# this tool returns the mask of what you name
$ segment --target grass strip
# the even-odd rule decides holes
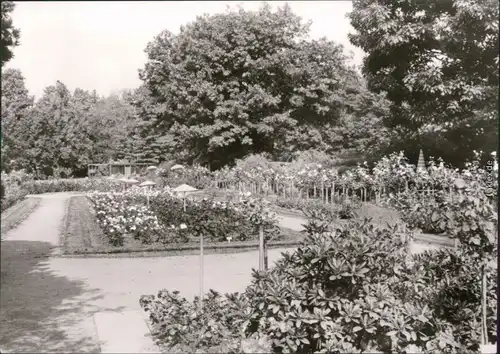
[[[6,234],[9,231],[17,227],[34,212],[41,202],[41,198],[27,198],[10,207],[3,212],[1,216],[1,227],[0,231],[2,236]]]

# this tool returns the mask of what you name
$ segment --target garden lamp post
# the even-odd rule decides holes
[[[182,184],[171,191],[181,194],[179,193],[182,193],[183,199],[183,207],[184,213],[186,210],[186,193],[194,192],[198,190],[199,189],[190,186],[186,184]]]
[[[143,187],[149,187],[149,189],[150,191],[152,187],[156,185],[156,183],[150,180],[148,180],[143,182],[138,186]],[[149,194],[146,194],[147,198],[147,205],[149,208],[150,202],[150,198]]]

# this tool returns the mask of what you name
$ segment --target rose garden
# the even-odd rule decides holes
[[[498,180],[498,2],[490,0],[409,1],[354,0],[349,2],[242,3],[223,12],[218,2],[22,2],[2,1],[1,62],[1,193],[0,352],[175,353],[494,353],[497,339]]]
[[[371,169],[362,165],[339,174],[336,169],[316,164],[293,164],[276,167],[257,155],[243,160],[234,168],[212,173],[202,167],[186,167],[178,170],[152,169],[135,179],[137,183],[148,179],[156,181],[151,188],[128,185],[118,177],[33,181],[28,174],[18,173],[1,176],[7,187],[3,207],[18,208],[9,216],[14,226],[36,209],[31,198],[22,200],[25,195],[59,192],[77,192],[66,205],[62,235],[62,252],[67,255],[124,253],[133,258],[135,252],[166,252],[164,258],[176,252],[199,253],[199,240],[203,237],[206,249],[222,253],[257,248],[261,229],[268,247],[292,247],[276,263],[254,271],[251,283],[240,293],[221,295],[214,289],[204,289],[203,298],[185,299],[172,287],[158,284],[158,294],[145,294],[137,300],[150,317],[152,331],[159,346],[167,352],[403,352],[414,353],[478,351],[481,344],[496,342],[496,259],[497,255],[496,220],[496,155],[492,154],[490,171],[472,160],[462,171],[431,160],[426,170],[420,172],[399,153],[379,160]],[[281,226],[276,219],[281,213],[308,220],[301,232]],[[418,240],[442,245],[439,249],[416,253],[410,251],[410,245]],[[197,192],[184,196],[174,192],[173,185],[181,181],[196,187]]]

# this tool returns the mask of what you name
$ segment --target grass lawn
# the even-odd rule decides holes
[[[363,203],[362,206],[358,212],[358,216],[361,218],[367,217],[372,218],[372,222],[378,225],[384,225],[387,223],[394,224],[402,221],[397,211],[392,210],[369,203]],[[415,236],[415,241],[425,244],[441,245],[442,246],[454,247],[454,241],[446,235],[439,235],[424,233],[417,233]],[[305,224],[306,217],[302,211],[298,210],[281,208],[276,206],[275,209],[280,214],[303,219]],[[341,224],[346,224],[349,220],[337,220]]]
[[[39,206],[40,202],[40,198],[27,198],[6,209],[1,215],[1,231],[2,238],[10,230],[16,227],[35,211],[35,209]]]
[[[85,196],[74,196],[69,199],[63,224],[61,247],[64,255],[113,255],[117,257],[130,256],[131,252],[135,256],[185,255],[199,253],[199,238],[193,237],[191,242],[179,244],[170,244],[166,245],[159,243],[146,245],[130,237],[125,237],[124,246],[114,246],[109,244],[107,238],[98,224],[92,206]],[[204,246],[207,254],[214,253],[229,253],[256,250],[258,246],[258,240],[250,241],[212,243],[205,241]],[[304,236],[298,231],[285,228],[281,228],[282,236],[279,241],[272,241],[268,243],[268,248],[278,248],[296,246]]]

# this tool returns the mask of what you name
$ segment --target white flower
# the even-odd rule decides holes
[[[173,225],[171,225],[171,229],[175,229],[175,226]]]
[[[183,224],[180,225],[180,229],[187,229],[187,225],[183,223]]]
[[[496,157],[497,153],[498,152],[495,151],[491,152],[491,156]]]

